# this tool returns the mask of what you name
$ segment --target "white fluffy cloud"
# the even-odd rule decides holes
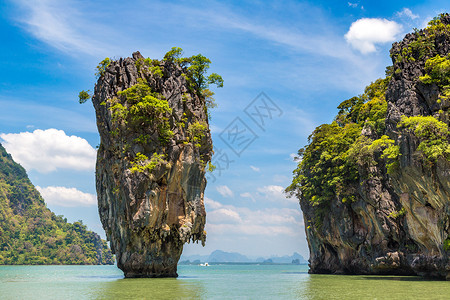
[[[96,196],[92,194],[82,192],[75,188],[71,188],[52,186],[47,187],[43,188],[39,186],[36,186],[37,189],[41,194],[47,204],[51,204],[66,207],[88,206],[92,206],[97,204]]]
[[[233,197],[234,195],[234,194],[228,186],[224,185],[222,186],[217,186],[216,189],[223,197]]]
[[[297,203],[298,201],[295,197],[291,198],[288,198],[286,194],[284,192],[284,187],[277,185],[267,185],[269,186],[264,186],[257,189],[257,191],[263,195],[264,197],[270,201],[276,202],[280,202],[285,201],[293,203]]]
[[[242,220],[238,212],[232,209],[226,208],[219,208],[219,209],[208,212],[207,216],[209,220],[213,220],[215,223],[224,224],[232,223],[232,224],[237,222],[238,223],[242,222]]]
[[[283,194],[284,189],[282,186],[274,185],[268,185],[270,186],[265,186],[257,189],[259,193],[260,192],[263,193],[269,196],[276,197],[282,196]]]
[[[204,203],[207,209],[210,210],[217,209],[223,206],[222,205],[222,204],[211,199],[205,196],[204,199]]]
[[[244,207],[237,207],[230,205],[223,205],[210,199],[205,200],[208,211],[207,214],[207,222],[208,232],[212,231],[216,234],[234,234],[272,236],[280,235],[297,236],[302,232],[304,226],[302,220],[301,213],[298,209],[280,208],[269,208],[258,210],[254,210]]]
[[[399,17],[403,17],[404,16],[409,18],[413,20],[419,18],[419,15],[417,15],[413,14],[411,10],[408,8],[403,8],[403,10],[399,12],[397,12],[397,14]]]
[[[3,145],[9,153],[13,156],[14,160],[22,165],[28,171],[33,169],[41,173],[47,173],[61,169],[84,170],[95,170],[96,151],[85,139],[75,136],[67,136],[63,130],[52,129],[42,130],[39,129],[32,132],[24,132],[16,134],[0,134],[0,137],[3,141]]]
[[[364,18],[356,21],[352,24],[349,30],[345,35],[345,38],[352,47],[364,54],[376,51],[375,45],[379,43],[385,43],[394,41],[402,30],[402,26],[394,21],[390,21],[386,19],[370,18]]]

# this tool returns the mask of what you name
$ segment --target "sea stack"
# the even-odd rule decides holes
[[[96,113],[97,124],[101,139],[98,151],[96,170],[96,180],[99,214],[113,253],[115,253],[118,267],[123,270],[126,277],[177,277],[177,263],[185,243],[201,241],[204,245],[206,234],[204,228],[206,215],[203,198],[206,184],[205,169],[211,159],[212,145],[208,122],[207,104],[201,90],[187,70],[186,63],[168,53],[163,61],[146,59],[136,51],[131,57],[114,60],[105,59],[98,67],[98,78],[92,100]]]
[[[310,144],[298,152],[304,158],[294,172],[294,181],[287,190],[298,196],[304,216],[306,233],[310,252],[310,273],[419,275],[450,280],[450,144],[449,123],[450,89],[450,16],[444,13],[430,22],[428,27],[406,35],[402,41],[394,43],[390,52],[393,63],[387,70],[385,79],[379,79],[367,87],[364,94],[342,102],[339,106],[340,110],[333,123],[318,126],[310,138]]]

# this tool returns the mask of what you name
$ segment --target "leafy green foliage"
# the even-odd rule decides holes
[[[98,235],[88,230],[81,222],[69,223],[61,216],[57,216],[46,207],[44,201],[29,180],[25,171],[20,165],[15,163],[0,144],[0,265],[37,264],[113,264],[113,259],[110,251],[105,241],[101,240]]]
[[[337,198],[344,202],[355,200],[356,189],[360,176],[358,169],[358,163],[365,161],[369,164],[373,159],[373,153],[383,147],[391,148],[391,141],[386,136],[373,144],[372,140],[361,136],[362,127],[371,128],[376,132],[384,131],[384,121],[386,114],[387,106],[384,94],[390,77],[383,79],[379,79],[367,87],[364,94],[344,101],[338,107],[339,111],[334,122],[330,124],[324,124],[317,127],[308,139],[309,143],[306,147],[300,149],[298,153],[301,160],[293,173],[294,177],[292,183],[286,190],[290,195],[294,194],[307,200],[315,206],[326,206],[332,199]]]
[[[178,47],[172,47],[171,50],[166,53],[163,59],[165,61],[177,62],[181,62],[180,59],[182,58],[183,52],[182,48]]]
[[[141,173],[146,171],[151,172],[153,171],[155,167],[161,164],[166,162],[164,159],[165,155],[164,154],[160,154],[154,153],[151,158],[150,161],[147,156],[141,153],[137,153],[135,159],[131,162],[132,168],[129,169],[133,173],[137,172]]]
[[[83,90],[80,92],[79,93],[79,103],[82,104],[84,103],[92,97],[90,93],[90,90],[87,91]]]
[[[211,60],[200,54],[189,57],[183,57],[183,50],[178,47],[173,47],[170,51],[166,53],[163,60],[167,62],[171,62],[179,65],[184,71],[183,75],[188,83],[190,84],[191,89],[196,91],[197,95],[205,99],[206,109],[216,107],[215,101],[213,97],[214,93],[208,89],[209,85],[213,84],[220,88],[223,87],[224,82],[221,76],[216,73],[207,74],[208,69],[210,68]]]
[[[373,140],[364,136],[360,136],[351,147],[349,151],[349,158],[353,161],[362,166],[366,166],[368,168],[376,165],[375,157],[376,153],[382,153],[380,158],[386,159],[386,164],[387,170],[389,174],[393,173],[397,168],[399,164],[398,158],[400,155],[400,149],[398,145],[395,145],[395,141],[391,139],[390,140],[388,136],[384,135],[379,139]]]
[[[386,77],[385,79],[378,79],[367,87],[363,95],[343,101],[338,107],[339,111],[335,119],[338,124],[342,126],[348,123],[357,123],[363,125],[367,125],[378,133],[381,134],[384,130],[384,120],[387,110],[387,104],[384,93],[385,93],[390,77]]]
[[[223,85],[224,82],[221,76],[216,73],[211,73],[207,78],[207,86],[211,84],[215,84],[216,86],[220,88],[224,86]],[[206,87],[202,89],[204,90]]]
[[[331,124],[325,124],[317,127],[309,138],[310,143],[307,147],[300,150],[298,155],[303,158],[298,167],[294,172],[294,178],[293,183],[288,189],[288,191],[294,191],[299,189],[303,198],[309,199],[312,204],[316,205],[327,202],[336,196],[351,197],[351,191],[346,188],[350,183],[357,179],[358,173],[356,167],[348,162],[348,150],[360,134],[361,130],[360,126],[354,123],[347,124],[343,127],[339,126],[335,121]]]
[[[107,67],[109,66],[111,62],[110,58],[106,57],[108,58],[106,58],[100,62],[98,66],[96,67],[96,71],[95,76],[98,78],[104,75],[105,72]]]
[[[449,84],[450,78],[450,55],[443,57],[439,56],[441,55],[437,55],[431,58],[426,61],[425,66],[425,71],[427,72],[424,76],[418,77],[422,82],[426,84],[436,83],[440,86],[445,86]]]
[[[416,116],[412,117],[403,117],[397,126],[400,128],[404,128],[413,131],[414,135],[420,139],[420,143],[417,149],[421,154],[421,155],[425,162],[434,163],[441,157],[447,160],[450,160],[450,145],[448,141],[449,139],[449,129],[447,124],[438,120],[431,116]]]
[[[213,172],[216,168],[216,166],[209,161],[207,165],[206,171],[207,170],[209,172]]]
[[[214,98],[213,97],[214,93],[212,91],[208,89],[204,89],[202,92],[202,96],[204,97],[207,109],[212,108],[218,107],[217,106],[217,105]]]
[[[191,57],[189,59],[190,66],[187,68],[187,72],[190,78],[193,80],[194,88],[201,93],[205,89],[211,84],[215,84],[219,87],[223,87],[223,80],[221,76],[215,73],[213,73],[206,77],[206,73],[209,68],[211,61],[203,55],[199,54]]]
[[[153,74],[161,78],[164,75],[162,70],[161,70],[160,66],[154,66],[150,68],[150,70],[152,73]]]
[[[116,99],[110,99],[111,104],[110,109],[112,113],[113,120],[119,129],[128,130],[128,126],[137,129],[149,126],[156,125],[158,129],[160,142],[167,143],[173,135],[168,119],[167,114],[170,114],[172,111],[166,99],[158,93],[153,92],[146,82],[142,79],[138,79],[138,83],[135,85],[123,91],[118,92],[118,96],[126,99],[125,103],[123,104]]]
[[[435,55],[435,40],[444,36],[450,36],[450,25],[447,25],[442,22],[442,18],[449,14],[442,14],[429,22],[427,27],[422,30],[415,30],[416,38],[406,48],[402,49],[402,52],[397,54],[395,58],[396,63],[400,63],[404,61],[408,61],[413,62],[419,59],[423,59],[425,57],[431,57]]]
[[[440,91],[440,96],[436,103],[441,104],[442,100],[443,101],[447,102],[450,98],[450,54],[442,58],[439,54],[435,56],[426,61],[425,67],[426,75],[419,77],[420,81],[425,84],[431,84],[435,83],[438,87]],[[443,118],[444,112],[445,111],[440,112]]]
[[[398,159],[401,154],[400,153],[400,146],[398,145],[394,145],[394,141],[389,139],[389,143],[385,144],[387,146],[386,147],[383,151],[383,153],[382,158],[386,158],[387,159],[389,163],[386,164],[388,174],[392,174],[394,171],[398,169],[399,165],[399,161]]]
[[[202,139],[206,136],[206,133],[208,129],[206,124],[196,121],[196,122],[189,124],[189,126],[187,130],[189,141],[193,143],[195,147],[201,147],[201,143]]]

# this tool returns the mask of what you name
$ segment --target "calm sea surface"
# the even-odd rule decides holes
[[[124,279],[121,271],[114,266],[0,266],[0,299],[450,299],[450,282],[422,280],[416,277],[378,276],[351,276],[311,275],[307,274],[307,265],[215,265],[207,267],[182,265],[178,268],[179,279]]]

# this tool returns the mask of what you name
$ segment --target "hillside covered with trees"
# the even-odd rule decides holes
[[[46,264],[113,264],[114,260],[106,242],[100,238],[98,234],[88,230],[82,222],[68,223],[66,219],[61,216],[57,216],[47,208],[43,199],[30,181],[24,168],[15,162],[0,143],[0,265],[18,265],[25,264],[29,265]]]

